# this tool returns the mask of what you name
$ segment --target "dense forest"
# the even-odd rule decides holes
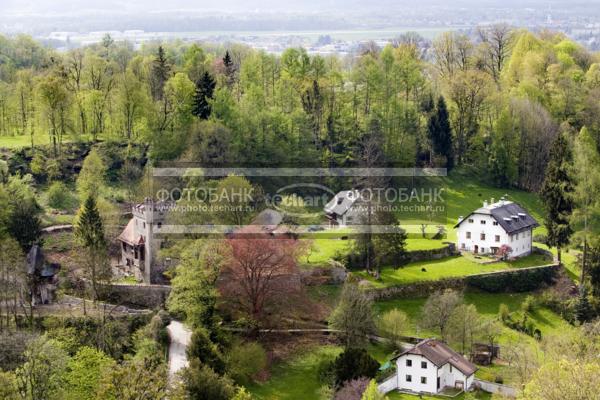
[[[257,165],[306,164],[324,166],[348,166],[356,162],[353,150],[366,134],[379,134],[387,162],[400,166],[469,166],[495,185],[539,190],[552,141],[562,132],[572,139],[585,126],[594,140],[600,132],[597,115],[600,104],[600,66],[598,57],[559,33],[545,32],[536,34],[499,25],[480,29],[478,38],[470,38],[457,33],[445,33],[431,43],[409,33],[382,49],[368,43],[356,54],[344,58],[311,56],[302,49],[289,49],[279,56],[234,45],[227,49],[186,43],[146,44],[137,52],[127,43],[115,43],[108,35],[101,44],[59,53],[43,48],[28,37],[0,38],[0,135],[29,135],[32,144],[48,136],[53,152],[34,163],[41,171],[61,175],[61,146],[66,140],[85,141],[97,140],[151,144],[151,160],[175,159],[225,164],[235,162]]]

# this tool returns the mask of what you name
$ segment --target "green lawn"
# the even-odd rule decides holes
[[[511,312],[520,310],[521,305],[525,299],[531,293],[488,293],[469,291],[464,294],[465,303],[475,305],[479,314],[486,318],[496,318],[500,304],[505,303]],[[400,299],[377,302],[375,305],[376,314],[380,314],[390,309],[397,308],[405,312],[408,316],[410,321],[410,325],[407,330],[406,335],[423,337],[434,336],[435,332],[420,330],[417,326],[417,322],[420,318],[421,309],[427,298],[411,298],[409,299]],[[573,328],[558,315],[547,309],[543,308],[539,308],[531,314],[531,318],[544,336],[554,334],[560,334]],[[510,332],[515,332],[509,329]]]
[[[319,390],[321,385],[317,378],[317,371],[319,363],[323,360],[332,360],[342,351],[341,347],[331,346],[316,346],[307,350],[303,354],[298,354],[288,361],[274,366],[272,369],[272,374],[270,378],[267,382],[250,385],[248,389],[254,397],[259,400],[287,400],[310,399],[318,399]]]
[[[384,268],[381,272],[381,280],[377,281],[370,275],[363,271],[355,273],[360,277],[368,280],[376,287],[386,287],[396,285],[408,284],[421,281],[428,281],[461,276],[519,268],[542,265],[550,262],[544,256],[535,254],[512,261],[487,264],[478,263],[471,256],[455,256],[437,260],[418,262],[412,263],[401,268]]]
[[[392,392],[387,394],[387,398],[390,400],[437,400],[444,399],[449,400],[449,397],[436,396],[432,396],[422,395],[424,396],[413,395],[396,392]],[[491,394],[482,391],[475,393],[475,399],[482,400],[488,400],[492,398]],[[459,395],[451,398],[457,400],[463,400],[465,397],[464,393]]]
[[[311,240],[310,248],[306,255],[302,256],[300,260],[301,265],[308,267],[327,265],[330,259],[334,258],[336,254],[345,254],[349,251],[353,243],[352,239],[346,239],[326,237],[318,237]],[[406,242],[406,250],[410,251],[435,249],[445,247],[444,240],[438,240],[423,238],[409,238]]]
[[[453,227],[460,216],[466,217],[467,214],[481,207],[484,200],[499,199],[506,194],[508,200],[514,201],[522,205],[542,226],[536,229],[534,233],[544,233],[543,220],[543,208],[539,197],[534,193],[513,189],[496,188],[482,182],[478,182],[474,175],[455,169],[448,177],[434,177],[422,178],[416,183],[425,186],[430,186],[444,189],[442,196],[445,202],[446,210],[445,214],[447,233],[447,240],[452,241],[456,240],[456,233]],[[423,221],[401,221],[407,224],[417,224]]]
[[[31,146],[31,137],[28,135],[20,135],[16,136],[0,136],[0,148],[14,149],[18,149]],[[34,145],[43,145],[49,143],[49,137],[46,135],[34,135]]]

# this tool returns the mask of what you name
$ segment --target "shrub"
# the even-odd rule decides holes
[[[356,379],[361,377],[374,378],[376,375],[380,366],[378,362],[369,355],[365,349],[359,348],[348,348],[335,359],[333,368],[335,375],[335,383],[338,387],[348,380]]]
[[[229,378],[221,376],[206,365],[204,365],[197,359],[192,359],[188,367],[183,370],[181,374],[186,399],[203,400],[230,400],[235,394],[235,388],[232,381]]]
[[[193,332],[187,352],[188,357],[191,359],[197,359],[202,363],[207,365],[219,374],[223,374],[225,371],[225,363],[222,356],[217,347],[210,339],[205,330],[201,329],[198,329]]]
[[[58,181],[52,183],[48,189],[47,195],[48,197],[48,205],[53,208],[63,210],[69,207],[72,199],[69,190],[63,182]]]
[[[267,361],[266,353],[262,346],[256,342],[249,342],[245,343],[239,343],[233,346],[228,354],[227,363],[229,373],[234,380],[240,384],[246,384],[252,381],[252,378],[266,367]]]
[[[502,376],[498,375],[494,377],[494,382],[498,384],[503,384],[504,382],[504,380]]]

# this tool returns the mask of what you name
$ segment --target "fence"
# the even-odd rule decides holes
[[[500,394],[507,397],[516,398],[517,394],[517,390],[515,388],[504,385],[482,380],[476,379],[474,381],[475,386],[478,387],[484,391],[495,394]]]

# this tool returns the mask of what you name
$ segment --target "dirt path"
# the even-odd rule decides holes
[[[167,327],[168,334],[170,339],[169,352],[169,375],[172,380],[177,372],[188,365],[186,350],[190,342],[192,333],[190,329],[184,326],[181,322],[173,320]]]

